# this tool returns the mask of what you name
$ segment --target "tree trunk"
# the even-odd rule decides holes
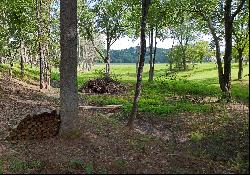
[[[215,29],[212,24],[212,21],[209,19],[205,18],[206,22],[207,21],[209,29],[212,35],[213,39],[215,43],[216,51],[216,61],[217,65],[218,73],[220,88],[223,91],[221,92],[225,92],[228,90],[225,87],[223,68],[221,58],[220,45],[219,41],[219,37],[217,37]]]
[[[154,34],[153,30],[153,26],[150,31],[150,38],[149,36],[150,40],[150,53],[149,68],[150,66],[149,73],[149,80],[147,81],[153,81],[153,69],[152,71],[153,67],[153,32]]]
[[[225,92],[225,99],[226,97],[227,101],[230,101],[231,97],[231,92],[230,94],[231,86],[231,68],[232,50],[232,40],[233,22],[231,16],[231,2],[230,0],[226,0],[225,5],[224,17],[225,23],[225,46],[224,65],[224,87],[226,91]]]
[[[155,43],[153,56],[152,71],[152,75],[151,76],[153,77],[151,77],[153,81],[154,77],[154,73],[155,65],[156,58],[157,44],[157,39],[156,41],[157,37],[157,33],[158,35],[157,31],[157,27],[156,26],[155,32],[155,36],[154,43],[155,41],[154,45]]]
[[[61,128],[60,132],[63,136],[65,134],[67,135],[73,132],[75,127],[75,120],[78,114],[78,104],[77,81],[77,0],[60,0],[60,42],[61,50],[60,73],[60,106],[61,124]]]
[[[43,52],[42,54],[43,51],[42,50],[41,43],[40,40],[38,46],[39,44],[39,58],[40,72],[39,71],[40,79],[40,89],[43,89],[44,87],[44,67],[43,62],[44,64],[43,59]]]
[[[107,31],[107,48],[105,61],[106,65],[105,77],[108,78],[110,77],[110,58],[109,54],[110,50],[110,43],[109,39],[110,41],[109,34]]]
[[[40,89],[43,89],[44,87],[44,71],[43,54],[42,45],[40,40],[41,40],[42,33],[41,32],[41,24],[40,20],[41,16],[41,8],[42,4],[41,0],[36,0],[36,11],[38,26],[37,30],[39,31],[37,31],[38,37],[38,42],[39,58],[39,65],[40,69],[39,76]]]
[[[25,77],[24,76],[24,55],[23,51],[24,47],[23,43],[21,40],[20,51],[20,55],[21,61],[20,59],[20,64],[21,78]]]
[[[186,60],[186,48],[184,49],[183,50],[182,63],[184,71],[188,70],[187,69]],[[185,47],[187,46],[183,46],[181,47]]]
[[[239,65],[238,76],[238,80],[241,80],[242,79],[243,69],[243,50],[238,50],[238,57]]]
[[[146,42],[145,35],[146,23],[147,15],[149,7],[151,1],[149,0],[143,0],[141,1],[142,5],[141,16],[142,14],[141,23],[141,49],[139,65],[138,70],[137,77],[137,81],[136,86],[134,99],[133,106],[130,116],[130,117],[127,124],[130,129],[133,129],[134,124],[134,120],[137,114],[138,110],[138,104],[141,91],[142,75],[145,58],[146,48]]]
[[[12,74],[13,60],[12,55],[10,49],[8,53],[10,62],[9,67],[9,78],[11,79],[12,78]]]

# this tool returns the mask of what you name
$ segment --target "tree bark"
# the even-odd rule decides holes
[[[153,58],[152,71],[152,81],[154,78],[154,71],[156,58],[157,44],[157,39],[156,41],[157,37],[157,33],[158,35],[157,31],[157,27],[156,26],[155,32],[154,45],[155,43],[154,50],[153,56],[154,54]]]
[[[60,42],[61,50],[60,73],[60,106],[61,124],[61,128],[60,132],[63,136],[65,134],[68,135],[74,131],[75,125],[75,120],[78,114],[78,104],[77,81],[77,0],[60,0]]]
[[[20,58],[20,63],[21,77],[22,79],[24,76],[24,55],[23,51],[24,47],[23,41],[21,41],[20,50],[20,56],[21,60]]]
[[[39,58],[40,72],[39,74],[40,78],[40,89],[43,89],[44,87],[44,66],[43,62],[44,64],[43,59],[43,55],[42,51],[43,53],[42,48],[40,40],[38,46],[39,44]],[[40,37],[40,34],[39,35]]]
[[[233,25],[233,21],[231,17],[231,0],[226,0],[225,3],[224,15],[225,25],[225,46],[224,65],[224,81],[225,97],[227,100],[228,102],[231,98],[231,92],[230,94],[231,86],[231,68],[232,50],[232,39]]]
[[[106,50],[107,48],[106,52],[106,56],[105,61],[106,65],[105,74],[106,78],[109,78],[110,76],[110,55],[109,57],[110,49],[110,41],[109,34],[107,31],[107,42],[106,40],[107,43],[106,48],[107,46]]]
[[[142,75],[145,58],[146,48],[146,42],[145,35],[146,23],[147,15],[149,7],[151,0],[141,0],[142,5],[141,14],[142,15],[141,22],[141,49],[139,65],[138,70],[137,77],[137,81],[136,86],[134,99],[133,106],[130,116],[130,117],[127,124],[130,129],[133,129],[134,125],[134,120],[137,114],[138,110],[138,104],[141,91]]]
[[[243,51],[242,50],[238,50],[238,57],[239,65],[238,76],[238,80],[241,80],[242,79],[243,69]]]
[[[153,81],[153,74],[152,76],[153,72],[153,69],[152,71],[153,67],[153,38],[154,40],[153,35],[154,31],[152,26],[150,32],[150,38],[149,36],[150,40],[150,53],[149,68],[150,66],[149,73],[149,80],[147,81]]]
[[[38,26],[37,31],[38,29],[37,33],[38,41],[39,59],[39,68],[40,70],[39,75],[39,79],[40,89],[43,89],[44,87],[44,69],[43,56],[42,45],[40,39],[41,41],[41,34],[42,36],[41,29],[41,25],[40,21],[41,15],[41,7],[42,5],[41,0],[36,0],[36,11]]]

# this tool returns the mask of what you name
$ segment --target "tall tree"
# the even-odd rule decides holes
[[[242,79],[243,69],[243,54],[246,49],[248,49],[249,37],[249,24],[248,26],[249,17],[248,4],[246,3],[243,8],[243,9],[239,14],[234,21],[233,30],[233,34],[234,48],[235,48],[237,52],[237,56],[236,60],[238,60],[239,65],[238,74],[238,78],[239,80]]]
[[[77,0],[60,0],[60,32],[61,30],[60,39],[61,50],[60,73],[60,113],[62,122],[61,125],[61,132],[62,134],[66,133],[70,133],[74,128],[74,121],[78,114],[78,105],[77,82]]]
[[[233,23],[236,16],[241,12],[242,8],[245,3],[245,0],[213,0],[203,1],[191,0],[193,1],[187,0],[182,0],[182,6],[185,10],[194,14],[193,17],[197,19],[197,22],[204,26],[212,35],[216,50],[216,57],[218,68],[218,74],[220,87],[223,94],[223,98],[227,99],[229,102],[231,98],[231,71],[232,49],[232,41]],[[220,43],[224,38],[225,44],[224,67],[223,66],[221,58],[221,52]]]
[[[128,123],[129,128],[131,128],[132,129],[134,125],[134,120],[137,114],[138,110],[138,105],[139,99],[141,92],[142,75],[145,58],[146,48],[146,37],[145,33],[146,27],[146,22],[148,11],[151,1],[152,0],[141,0],[141,48],[140,59],[137,74],[137,79],[135,93],[133,106],[130,117]]]
[[[164,39],[164,33],[166,32],[167,20],[167,12],[165,8],[162,7],[164,7],[166,2],[159,0],[153,0],[151,4],[149,9],[148,16],[149,34],[150,32],[149,38],[150,42],[149,46],[150,50],[149,71],[149,81],[153,81],[154,77],[154,68],[156,60],[157,43],[157,39]]]
[[[86,9],[81,11],[83,12],[87,11],[89,12],[85,14],[81,14],[81,18],[80,16],[81,21],[82,31],[83,35],[95,45],[94,38],[96,34],[103,34],[106,38],[106,47],[105,52],[106,50],[106,54],[104,57],[104,55],[96,46],[95,48],[98,53],[99,53],[103,60],[106,65],[106,72],[105,70],[106,77],[109,77],[110,73],[110,54],[111,46],[123,35],[125,31],[125,26],[128,24],[125,24],[123,18],[126,14],[126,6],[124,6],[123,2],[119,0],[104,0],[95,2],[91,5],[86,5],[82,7]]]

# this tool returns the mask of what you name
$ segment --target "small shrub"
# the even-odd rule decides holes
[[[83,168],[83,164],[84,164],[82,160],[71,160],[69,164],[70,168],[77,169]]]
[[[26,162],[19,160],[14,160],[10,162],[9,166],[9,170],[13,173],[23,170],[27,169],[28,168],[28,164]]]
[[[85,169],[86,173],[89,174],[93,174],[93,170],[94,170],[93,166],[93,162],[90,162],[86,164]]]
[[[191,139],[190,137],[191,141],[195,142],[199,142],[200,141],[204,138],[204,134],[199,131],[195,131],[197,132],[191,132]]]

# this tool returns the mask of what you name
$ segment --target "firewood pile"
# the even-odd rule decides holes
[[[20,122],[15,128],[11,129],[9,136],[6,139],[10,141],[25,140],[49,138],[57,135],[59,131],[60,125],[61,119],[60,121],[60,116],[57,112],[56,110],[42,110],[38,113],[34,114],[30,114],[23,118]]]
[[[90,80],[79,89],[80,92],[87,93],[96,93],[101,94],[105,93],[114,94],[118,94],[126,92],[127,89],[126,86],[117,81],[110,78],[97,78],[93,80]]]

